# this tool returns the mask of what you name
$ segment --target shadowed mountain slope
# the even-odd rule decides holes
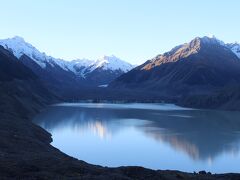
[[[210,93],[220,88],[233,85],[240,83],[240,59],[228,48],[220,41],[215,38],[202,37],[204,38],[196,38],[190,42],[176,47],[170,51],[161,55],[156,56],[154,59],[150,60],[121,76],[111,83],[109,87],[116,88],[121,88],[142,89],[156,91],[164,95],[180,96],[194,94],[201,94]]]

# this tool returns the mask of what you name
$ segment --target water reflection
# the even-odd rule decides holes
[[[240,115],[238,112],[228,112],[206,111],[183,111],[184,116],[191,116],[191,118],[187,118],[180,116],[170,116],[163,118],[158,119],[158,121],[153,120],[151,125],[143,128],[146,133],[151,136],[158,140],[160,140],[170,144],[175,149],[183,151],[188,154],[191,158],[196,159],[212,159],[219,154],[223,152],[228,152],[234,154],[239,153],[239,143]],[[168,131],[167,133],[163,133],[156,128],[152,129],[152,127],[159,127],[167,129]]]
[[[155,148],[156,152],[152,149],[147,151],[152,151],[156,154],[148,155],[150,160],[152,156],[165,158],[163,153],[156,151],[161,145],[161,152],[168,148],[167,154],[175,156],[175,159],[182,159],[181,161],[189,164],[184,170],[190,171],[199,167],[207,169],[205,163],[201,164],[195,162],[203,161],[211,164],[216,159],[228,160],[235,166],[239,162],[232,162],[231,157],[239,158],[240,120],[240,112],[227,112],[200,110],[183,109],[169,106],[169,111],[164,105],[164,108],[148,108],[148,104],[139,106],[130,105],[88,104],[90,105],[77,105],[73,106],[67,105],[57,106],[51,107],[46,111],[38,115],[34,121],[41,126],[53,134],[53,139],[57,138],[59,132],[63,132],[67,129],[69,133],[65,133],[68,138],[71,138],[69,131],[75,131],[76,133],[83,134],[91,133],[97,136],[101,139],[113,139],[107,144],[99,144],[102,146],[106,146],[102,153],[108,148],[116,151],[130,144],[134,147],[129,148],[127,152],[119,152],[115,154],[128,153],[132,156],[138,151],[141,156],[147,154],[145,145],[149,144],[149,148]],[[166,167],[170,169],[178,168],[175,161],[168,166],[161,161],[157,161],[151,167],[152,160],[149,166],[146,162],[149,160],[143,158],[145,161],[141,164],[132,164],[135,165],[146,165],[152,168],[159,168]],[[94,148],[99,148],[98,143],[91,138],[81,136],[81,142],[90,144]],[[215,167],[211,167],[210,170],[218,172],[223,172],[227,169],[223,167],[218,169]],[[191,163],[182,153],[191,159]],[[140,151],[134,148],[140,146]],[[236,172],[236,167],[231,170]],[[113,165],[110,162],[105,165]],[[152,140],[157,143],[153,144]],[[146,105],[146,109],[142,108]],[[80,158],[85,158],[80,155]],[[189,168],[191,165],[192,169]]]
[[[93,132],[93,133],[97,135],[102,139],[109,137],[111,137],[111,135],[110,130],[109,132],[107,128],[101,121],[97,121],[93,123],[88,123],[88,128],[90,128]]]

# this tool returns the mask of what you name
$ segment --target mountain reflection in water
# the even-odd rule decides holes
[[[125,165],[139,165],[157,169],[166,167],[167,169],[182,168],[178,170],[190,171],[206,169],[216,172],[235,171],[240,170],[239,154],[240,136],[240,112],[230,112],[218,111],[198,110],[179,108],[173,105],[167,105],[161,104],[157,105],[141,104],[61,104],[63,105],[49,107],[48,110],[38,115],[34,120],[39,125],[53,134],[53,145],[68,154],[84,160],[93,163],[99,163],[102,165],[114,166]],[[215,161],[229,161],[228,170],[226,167],[218,165],[212,165]],[[71,149],[64,147],[69,145],[69,143],[74,143],[75,148],[79,143],[79,154]],[[108,156],[95,162],[94,155],[99,156]],[[124,156],[131,157],[130,160],[118,160]],[[78,141],[72,142],[73,134],[78,137]],[[95,148],[95,152],[84,148],[87,147]],[[55,143],[58,138],[67,139]],[[178,160],[182,162],[174,162],[174,158]],[[136,157],[142,157],[141,161]],[[99,137],[97,139],[91,135]],[[168,159],[164,156],[169,155]],[[113,163],[114,159],[117,162]]]

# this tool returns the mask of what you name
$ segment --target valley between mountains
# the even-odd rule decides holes
[[[38,77],[39,83],[55,95],[66,101],[72,101],[88,99],[101,100],[143,101],[162,102],[173,102],[180,105],[189,107],[223,109],[235,110],[239,109],[240,60],[240,45],[237,43],[226,43],[214,37],[198,37],[187,43],[177,46],[168,52],[158,55],[154,58],[147,61],[141,65],[137,66],[132,65],[114,56],[104,56],[96,60],[80,59],[68,61],[46,55],[20,37],[17,36],[9,39],[0,40],[0,45],[15,56],[18,61],[24,65]]]
[[[152,170],[139,167],[130,167],[108,168],[89,164],[66,155],[50,145],[52,141],[51,134],[31,122],[31,118],[50,104],[67,101],[91,100],[95,102],[107,101],[136,102],[171,102],[185,107],[211,109],[232,110],[240,110],[240,45],[236,43],[227,44],[214,37],[197,37],[190,42],[177,46],[168,52],[159,55],[138,66],[132,65],[114,56],[104,56],[96,60],[80,59],[68,61],[46,55],[20,37],[0,40],[0,97],[1,101],[0,108],[0,136],[1,140],[0,149],[0,176],[4,179],[11,179],[15,178],[26,179],[115,179],[222,179],[226,178],[239,179],[239,174],[222,174],[214,175],[205,172],[195,173],[186,173],[175,171]]]

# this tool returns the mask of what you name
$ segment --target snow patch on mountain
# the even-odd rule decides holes
[[[37,49],[30,44],[25,42],[24,39],[18,36],[14,36],[16,37],[1,40],[0,43],[4,48],[10,51],[19,59],[24,54],[28,56],[32,59],[43,68],[45,68],[46,64],[45,63],[45,58],[44,54],[40,53]]]
[[[201,38],[198,39],[201,39],[204,43],[213,44],[219,44],[223,46],[225,46],[225,43],[221,40],[220,40],[213,35],[211,36],[205,36]]]
[[[100,69],[100,68],[104,70],[110,70],[115,71],[117,70],[125,72],[123,73],[127,72],[133,68],[133,65],[129,64],[113,55],[109,56],[104,56],[100,58],[93,63],[90,68],[91,70],[92,71],[96,69]]]
[[[60,66],[63,69],[68,71],[68,62],[62,61],[64,60],[54,58],[50,56],[48,56],[44,53],[41,52],[29,43],[26,42],[22,37],[16,36],[15,37],[6,39],[0,40],[0,45],[1,45],[6,49],[7,49],[13,53],[18,59],[23,55],[25,54],[26,55],[36,62],[37,64],[43,68],[46,68],[47,64],[51,65],[53,67],[56,65]]]
[[[232,52],[238,56],[239,59],[240,57],[240,44],[236,42],[234,43],[230,43],[225,45],[232,50]]]
[[[130,71],[134,66],[120,59],[113,55],[111,56],[104,56],[96,60],[83,59],[79,60],[73,60],[72,63],[71,69],[78,75],[83,77],[87,77],[85,76],[95,70],[109,71],[107,70],[114,71],[120,71],[123,73]]]
[[[48,64],[49,65],[53,67],[58,66],[64,70],[66,71],[70,71],[74,73],[79,76],[85,77],[86,74],[91,72],[97,69],[106,70],[116,71],[117,70],[124,72],[131,70],[134,66],[120,59],[115,56],[103,56],[103,57],[96,60],[82,59],[80,59],[69,61],[48,56],[44,53],[41,52],[29,43],[26,42],[22,37],[16,36],[15,37],[6,39],[0,40],[0,45],[1,45],[6,49],[12,52],[18,59],[25,54],[26,55],[35,61],[41,68],[46,68]]]
[[[206,37],[201,38],[204,39],[210,43],[210,41],[212,42],[216,41],[214,42],[217,43],[221,45],[226,47],[227,48],[231,49],[232,52],[236,55],[237,55],[238,58],[240,58],[240,44],[236,42],[234,43],[225,43],[222,41],[216,38],[215,36],[209,37],[206,36]]]

